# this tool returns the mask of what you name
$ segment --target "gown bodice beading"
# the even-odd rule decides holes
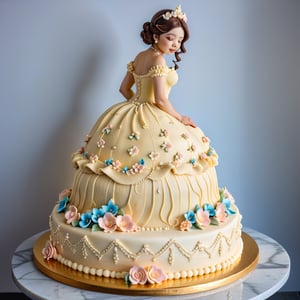
[[[178,75],[176,71],[172,68],[167,68],[160,65],[154,66],[149,70],[147,74],[143,75],[139,75],[134,72],[133,66],[132,62],[128,64],[128,70],[133,74],[135,81],[136,91],[134,96],[129,101],[135,101],[140,103],[147,102],[153,104],[155,103],[154,95],[153,82],[153,77],[158,76],[166,76],[165,91],[168,97],[172,86],[176,84],[178,80]]]

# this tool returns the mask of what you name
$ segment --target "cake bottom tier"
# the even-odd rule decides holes
[[[236,208],[236,214],[229,216],[225,222],[215,226],[211,225],[203,230],[197,229],[192,229],[188,231],[170,230],[130,232],[132,233],[119,232],[106,233],[102,231],[93,231],[69,225],[65,223],[63,214],[58,214],[56,206],[50,216],[50,239],[57,252],[54,258],[63,264],[75,270],[94,275],[115,278],[124,278],[131,267],[136,266],[145,267],[155,265],[162,269],[169,279],[176,279],[197,276],[216,272],[227,268],[239,260],[243,249],[243,243],[241,235],[241,216]]]

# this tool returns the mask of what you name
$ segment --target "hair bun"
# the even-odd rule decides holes
[[[151,23],[149,22],[145,22],[143,25],[143,29],[140,34],[142,39],[143,39],[144,43],[149,44],[153,44],[154,40],[153,38],[153,34],[151,28]]]

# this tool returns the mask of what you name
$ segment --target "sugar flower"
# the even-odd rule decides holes
[[[128,174],[129,170],[129,167],[126,166],[122,168],[122,173],[127,174]]]
[[[97,147],[100,148],[104,148],[105,144],[106,143],[104,139],[100,138],[98,142],[97,143]]]
[[[110,124],[108,125],[104,128],[103,127],[102,131],[104,134],[109,134],[110,133],[112,129],[112,125]]]
[[[204,136],[201,138],[203,143],[208,143],[210,141],[208,137]]]
[[[127,137],[131,140],[139,140],[140,136],[140,132],[136,131],[138,132],[133,132]]]
[[[216,212],[216,216],[215,214],[216,219],[220,222],[225,222],[226,220],[226,208],[224,204],[219,202],[218,204],[217,202]]]
[[[167,142],[163,142],[160,146],[165,152],[168,152],[172,146],[171,144]]]
[[[48,240],[45,245],[45,246],[42,250],[42,252],[44,259],[49,260],[52,258],[55,258],[57,254],[57,251],[55,247],[52,243],[52,242]]]
[[[164,137],[162,136],[167,137],[168,135],[169,134],[167,129],[161,129],[160,132],[159,136]]]
[[[70,223],[75,224],[80,218],[80,213],[78,213],[77,207],[73,205],[70,205],[68,209],[65,213],[65,217],[67,224],[72,224]]]
[[[146,271],[143,267],[135,266],[129,270],[129,279],[131,284],[145,284],[147,281],[147,275]]]
[[[70,189],[64,189],[63,191],[59,193],[59,200],[61,200],[66,197],[69,197],[71,195],[71,191],[73,190]]]
[[[147,278],[149,283],[152,284],[156,283],[160,283],[165,280],[167,279],[167,277],[160,268],[159,268],[155,266],[151,266],[146,268],[147,274]]]
[[[120,215],[116,217],[116,224],[119,230],[125,232],[129,232],[134,231],[136,226],[135,225],[130,215],[127,214],[123,216],[121,215]]]
[[[190,162],[194,167],[196,164],[196,160],[197,159],[194,158],[190,159],[189,163]]]
[[[66,196],[64,198],[59,201],[58,205],[57,210],[59,213],[64,212],[66,211],[68,202],[69,202],[69,198],[70,197]]]
[[[104,160],[104,162],[107,166],[112,165],[113,165],[113,159],[111,158],[109,159]]]
[[[213,206],[213,205],[207,203],[205,204],[204,205],[204,211],[208,211],[209,212],[209,216],[212,217],[216,216],[215,215],[215,210]]]
[[[79,225],[81,228],[85,228],[89,227],[92,221],[91,216],[92,218],[92,212],[91,211],[81,214],[80,221],[79,220]]]
[[[188,220],[185,220],[181,222],[180,225],[180,230],[183,231],[189,231],[191,229],[192,225]]]
[[[220,190],[220,200],[225,206],[226,213],[229,215],[232,215],[236,213],[236,212],[231,209],[231,204],[234,203],[234,199],[232,195],[230,194],[226,188]]]
[[[135,163],[130,170],[130,171],[132,174],[141,173],[143,171],[144,167],[142,164],[136,163]]]
[[[139,150],[137,146],[133,146],[131,147],[127,150],[129,155],[132,156],[134,156],[138,154]]]
[[[191,210],[189,211],[188,212],[184,214],[185,219],[191,223],[192,224],[194,224],[196,221],[196,219],[194,211]]]
[[[153,151],[149,153],[148,156],[151,160],[155,160],[158,159],[159,155],[159,153]]]
[[[231,200],[232,203],[234,203],[234,201],[235,201],[233,196],[232,195],[227,189],[226,186],[223,190],[224,196],[224,198]]]
[[[104,216],[105,212],[103,208],[93,208],[92,213],[92,214],[91,218],[94,223],[98,223],[98,220],[99,218]]]
[[[188,148],[188,151],[192,151],[190,152],[196,151],[196,146],[194,144],[190,144],[192,145]]]
[[[207,159],[207,154],[203,152],[203,154],[202,152],[199,156],[199,158],[204,160]]]
[[[96,163],[97,162],[99,158],[97,154],[92,154],[94,155],[91,155],[89,159],[91,163]]]
[[[121,166],[121,162],[118,160],[114,161],[112,163],[113,170],[114,169],[118,170]]]
[[[210,222],[209,213],[208,211],[205,211],[201,208],[199,208],[196,212],[196,223],[200,228],[209,226]]]
[[[99,227],[103,229],[105,233],[106,232],[112,232],[116,230],[117,226],[116,222],[116,218],[112,213],[108,212],[107,211],[104,216],[99,218],[98,221],[98,223]]]
[[[114,215],[116,215],[119,209],[117,205],[116,206],[111,198],[110,200],[109,200],[107,205],[103,205],[102,207],[105,213],[110,213]]]
[[[182,138],[187,139],[190,137],[189,134],[190,133],[183,133],[181,134]]]

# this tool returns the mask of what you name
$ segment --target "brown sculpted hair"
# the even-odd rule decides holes
[[[167,20],[162,17],[165,13],[173,11],[170,9],[164,9],[157,12],[152,18],[150,22],[145,22],[143,25],[143,29],[140,34],[144,42],[149,45],[154,45],[154,40],[153,35],[159,35],[166,33],[175,28],[180,27],[184,30],[184,37],[181,44],[179,51],[175,53],[175,60],[173,60],[176,70],[178,67],[177,62],[181,61],[179,54],[187,52],[183,44],[188,40],[189,36],[189,31],[186,22],[182,19],[176,17],[172,17]]]

